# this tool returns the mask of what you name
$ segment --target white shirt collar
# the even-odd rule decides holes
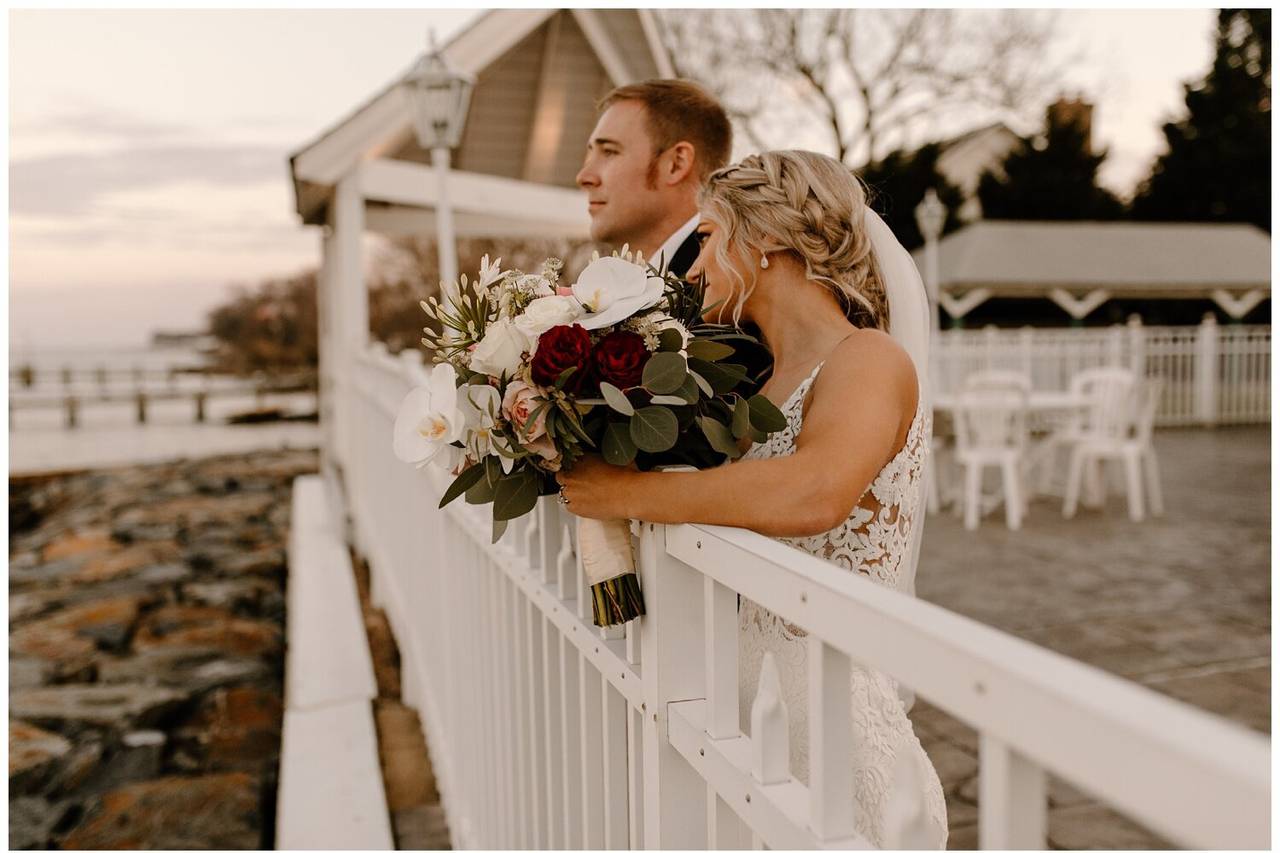
[[[648,260],[657,265],[660,258],[664,267],[668,265],[682,244],[696,228],[700,220],[700,214],[696,213],[666,240],[655,254]]]

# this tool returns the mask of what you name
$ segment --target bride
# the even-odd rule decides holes
[[[923,389],[925,324],[919,280],[909,257],[866,204],[862,184],[838,161],[809,151],[778,151],[752,156],[711,175],[701,197],[701,252],[689,275],[705,282],[708,305],[721,304],[707,319],[754,322],[774,356],[774,369],[762,391],[787,417],[786,429],[747,449],[740,461],[703,471],[646,473],[587,457],[558,477],[569,511],[590,518],[633,518],[660,523],[706,523],[742,527],[776,538],[872,581],[912,594],[917,527],[922,523],[922,472],[931,427]],[[880,847],[885,843],[885,818],[898,761],[915,762],[913,777],[919,780],[933,844],[945,848],[947,829],[945,804],[939,779],[911,726],[895,680],[854,662],[852,669],[853,774],[859,832]],[[789,714],[792,771],[803,783],[808,781],[806,633],[745,598],[739,614],[741,724],[745,733],[764,653],[774,653]]]

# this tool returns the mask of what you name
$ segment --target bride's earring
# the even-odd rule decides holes
[[[766,269],[769,267],[769,263],[767,255],[762,254],[760,265],[761,269]]]

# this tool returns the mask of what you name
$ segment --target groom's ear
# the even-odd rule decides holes
[[[689,141],[679,141],[662,153],[661,158],[659,173],[664,183],[670,186],[679,184],[695,174],[696,149]]]

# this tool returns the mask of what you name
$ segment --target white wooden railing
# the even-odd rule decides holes
[[[1270,423],[1270,325],[1218,325],[1209,314],[1200,326],[1143,326],[1136,318],[1127,325],[1102,328],[953,329],[942,332],[934,349],[932,374],[937,391],[956,390],[967,374],[986,369],[1010,369],[1027,373],[1038,390],[1066,390],[1073,375],[1084,369],[1103,366],[1126,366],[1139,375],[1164,379],[1156,424],[1166,426]]]
[[[456,502],[437,510],[447,477],[401,464],[390,453],[390,428],[401,396],[424,375],[416,352],[396,360],[375,346],[349,367],[350,394],[335,401],[345,440],[337,450],[356,547],[371,563],[374,601],[386,610],[402,653],[403,700],[419,709],[456,848],[797,848],[866,846],[854,831],[848,762],[814,762],[808,787],[795,780],[761,784],[751,742],[739,732],[736,592],[809,631],[811,756],[848,755],[851,661],[881,669],[980,733],[979,838],[984,848],[1045,846],[1047,776],[1057,775],[1178,843],[1193,847],[1260,848],[1270,845],[1269,738],[916,599],[888,590],[765,537],[725,527],[635,525],[647,616],[610,632],[594,627],[567,515],[548,497],[530,517],[512,523],[500,543],[490,544],[489,508]],[[889,842],[910,845],[912,825],[890,827]]]

